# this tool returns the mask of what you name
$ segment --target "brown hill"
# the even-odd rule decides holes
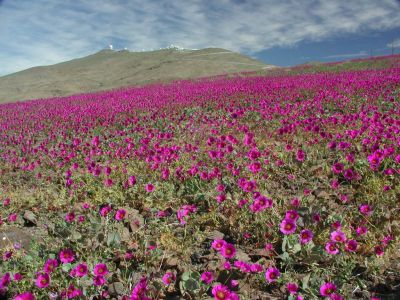
[[[154,82],[162,82],[180,79],[194,78],[236,72],[261,70],[272,66],[267,65],[262,62],[228,50],[216,48],[207,48],[200,50],[188,50],[168,49],[146,52],[136,52],[104,50],[89,56],[53,65],[32,68],[12,74],[0,77],[0,103],[30,99],[69,95],[71,94],[104,90],[135,85],[141,85]]]

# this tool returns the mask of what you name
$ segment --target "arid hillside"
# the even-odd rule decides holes
[[[200,50],[185,50],[169,49],[147,52],[136,52],[104,50],[89,56],[49,66],[36,67],[5,76],[0,77],[0,103],[18,101],[30,99],[60,96],[111,89],[128,86],[141,85],[154,82],[167,82],[172,80],[194,78],[246,71],[255,71],[273,67],[241,54],[218,48],[208,48]]]

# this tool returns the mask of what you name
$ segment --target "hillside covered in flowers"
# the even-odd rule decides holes
[[[0,293],[11,299],[392,299],[400,298],[400,180],[400,56],[389,56],[337,65],[305,66],[263,75],[253,73],[182,81],[105,92],[0,105],[0,232],[1,236]]]

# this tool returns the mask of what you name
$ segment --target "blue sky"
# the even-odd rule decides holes
[[[272,64],[288,66],[311,61],[334,61],[368,56],[390,54],[390,43],[394,44],[396,53],[400,53],[400,2],[395,0],[330,0],[322,1],[314,0],[292,1],[270,0],[209,0],[158,0],[76,0],[72,1],[58,0],[0,0],[0,76],[35,66],[52,64],[91,54],[112,43],[116,49],[127,48],[132,51],[148,50],[166,47],[172,44],[191,49],[198,49],[208,47],[218,47],[240,52]]]

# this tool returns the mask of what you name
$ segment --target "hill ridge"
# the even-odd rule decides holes
[[[87,56],[47,66],[38,66],[0,77],[0,103],[48,97],[63,96],[86,92],[92,92],[159,82],[166,82],[174,80],[197,78],[246,71],[256,71],[271,66],[257,60],[238,53],[221,48],[208,48],[196,50],[181,50],[168,48],[144,52],[119,51],[105,49]]]

